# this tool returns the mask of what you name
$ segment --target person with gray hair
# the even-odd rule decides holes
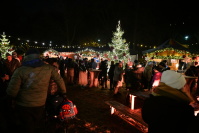
[[[194,106],[192,106],[192,102],[193,102],[189,95],[187,95],[188,93],[183,90],[186,83],[185,76],[172,70],[167,70],[162,73],[160,83],[157,87],[153,89],[151,95],[150,93],[150,97],[145,100],[142,108],[142,112],[141,112],[143,120],[148,124],[148,133],[193,133],[197,130],[197,125],[199,121],[199,119],[195,116],[194,115]]]
[[[154,63],[153,61],[149,61],[146,65],[143,72],[143,77],[145,81],[145,85],[146,83],[145,87],[146,86],[148,90],[150,90],[152,86],[152,76],[154,75],[152,75]]]

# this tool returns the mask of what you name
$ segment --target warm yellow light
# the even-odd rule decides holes
[[[152,86],[155,87],[159,85],[160,79],[154,81]]]
[[[176,70],[178,68],[179,64],[176,64]]]

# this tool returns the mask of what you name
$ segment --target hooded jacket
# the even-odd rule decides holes
[[[15,99],[16,103],[17,104],[26,107],[33,107],[44,106],[46,101],[48,89],[51,78],[56,82],[59,87],[60,90],[59,90],[62,94],[66,93],[66,89],[65,84],[62,78],[55,69],[54,67],[48,64],[44,64],[39,58],[39,55],[35,54],[31,54],[26,56],[25,57],[21,67],[17,69],[16,70],[13,75],[7,89],[7,94]]]
[[[164,83],[160,82],[159,86],[155,88],[154,92],[150,95],[150,98],[146,99],[143,105],[142,110],[142,117],[144,121],[148,124],[148,132],[151,133],[192,133],[197,127],[196,125],[194,129],[194,124],[197,124],[196,119],[194,115],[194,108],[192,108],[189,104],[191,100],[188,96],[180,90],[172,88]]]

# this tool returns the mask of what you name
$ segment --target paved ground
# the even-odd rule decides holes
[[[78,113],[76,119],[73,120],[69,122],[68,132],[71,133],[141,133],[137,129],[127,123],[118,117],[116,116],[111,116],[110,113],[110,107],[104,103],[106,102],[104,101],[111,100],[115,100],[125,105],[127,105],[126,97],[128,93],[124,88],[120,90],[121,94],[116,97],[113,97],[113,92],[108,89],[101,90],[103,89],[99,88],[87,88],[81,89],[79,86],[75,85],[73,86],[68,86],[67,89],[68,90],[67,94],[69,99],[73,101],[76,105],[79,112]],[[142,105],[143,100],[136,98],[135,108],[140,108]],[[142,95],[146,95],[149,93],[144,92],[140,93],[139,91],[138,94]]]

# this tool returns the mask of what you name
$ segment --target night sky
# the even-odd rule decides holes
[[[101,40],[101,43],[106,44],[111,42],[112,34],[116,29],[117,24],[119,19],[121,22],[121,27],[124,31],[123,37],[131,44],[142,43],[148,45],[159,45],[171,37],[183,43],[187,43],[183,39],[185,35],[190,35],[189,43],[198,42],[195,34],[199,32],[198,19],[198,11],[196,2],[184,1],[186,2],[170,0],[165,1],[155,0],[149,0],[145,1],[139,0],[18,0],[14,2],[8,0],[2,4],[0,9],[1,13],[0,31],[1,35],[3,32],[13,37],[27,39],[33,41],[47,42],[51,41],[56,44],[77,45],[85,42]]]

